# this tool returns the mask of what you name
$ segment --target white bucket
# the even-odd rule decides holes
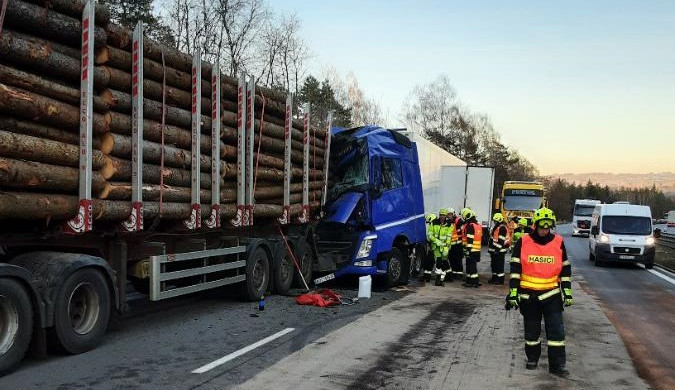
[[[363,276],[359,277],[359,283],[358,298],[369,298],[371,297],[371,293],[372,279],[370,275],[365,275],[367,276]]]

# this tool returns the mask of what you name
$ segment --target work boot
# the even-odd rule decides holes
[[[462,284],[463,287],[473,287],[473,284],[471,280],[467,278],[465,278],[464,282]]]
[[[500,285],[504,285],[505,281],[505,277],[503,276],[499,276],[497,279],[496,283],[494,284]]]
[[[452,273],[450,272],[448,272],[445,277],[444,281],[451,282],[453,282],[454,278]]]
[[[443,282],[441,278],[441,275],[436,275],[435,282],[435,286],[443,286]]]
[[[566,377],[569,375],[569,371],[564,367],[566,366],[561,366],[559,367],[551,367],[549,370],[550,373],[557,376],[562,377]]]
[[[489,279],[488,284],[497,284],[497,282],[498,278],[496,274],[492,274],[492,276],[490,280]]]
[[[430,283],[431,278],[431,274],[429,273],[425,273],[424,277],[424,281],[428,283],[429,281]]]
[[[531,370],[535,370],[537,368],[538,364],[538,362],[536,361],[527,361],[526,365],[526,369]]]

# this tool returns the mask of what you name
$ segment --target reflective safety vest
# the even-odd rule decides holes
[[[465,224],[462,230],[462,244],[465,249],[470,249],[471,252],[480,252],[482,243],[482,226],[475,222]],[[473,242],[471,248],[468,248],[468,241],[467,230],[469,225],[472,225],[474,229]]]
[[[506,235],[504,239],[504,243],[502,247],[500,248],[494,248],[496,249],[500,252],[506,252],[509,245],[510,245],[511,241],[511,236],[506,225],[500,224],[495,228],[493,232],[492,239],[493,243],[495,244],[499,242],[499,233],[501,229],[501,227],[504,227],[506,231]]]
[[[547,244],[543,245],[536,243],[529,234],[522,236],[521,243],[521,250],[520,259],[522,268],[521,272],[520,287],[526,289],[543,291],[546,290],[551,290],[558,287],[559,277],[563,264],[563,253],[561,248],[563,240],[562,236],[556,234],[553,240]]]
[[[453,225],[432,224],[428,232],[427,236],[428,240],[432,243],[433,248],[441,247],[450,245],[450,238],[454,229]]]
[[[451,240],[451,245],[461,244],[462,240],[460,228],[459,226],[462,220],[458,217],[456,217],[453,223],[454,228],[452,233]]]

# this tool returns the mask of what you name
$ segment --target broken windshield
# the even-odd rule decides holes
[[[329,193],[331,198],[335,199],[345,192],[356,188],[365,189],[369,182],[369,166],[367,153],[359,153],[359,149],[355,149],[341,160],[339,164],[331,169],[333,182],[332,186]]]

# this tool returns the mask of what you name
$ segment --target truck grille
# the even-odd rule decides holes
[[[615,254],[640,254],[641,250],[640,248],[628,247],[614,247],[613,250]]]

